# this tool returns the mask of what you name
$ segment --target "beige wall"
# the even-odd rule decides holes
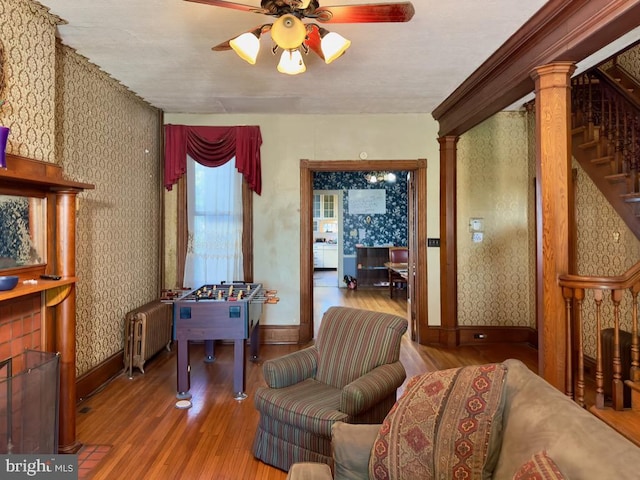
[[[1,98],[9,102],[0,108],[0,124],[11,127],[8,151],[14,154],[60,164],[68,179],[95,184],[95,189],[79,194],[77,237],[77,373],[81,375],[123,349],[123,326],[125,313],[155,298],[159,292],[161,199],[160,140],[160,113],[88,61],[67,47],[56,45],[55,28],[59,20],[38,4],[29,0],[0,0],[0,49],[3,61]]]
[[[300,198],[299,167],[301,159],[318,160],[357,160],[360,152],[366,151],[369,159],[428,159],[428,205],[426,211],[429,237],[439,237],[439,145],[437,141],[437,123],[428,115],[276,115],[272,116],[218,115],[205,116],[166,114],[164,123],[196,125],[260,125],[264,145],[261,150],[263,187],[262,196],[254,196],[254,279],[279,292],[280,302],[265,309],[264,323],[272,325],[294,325],[299,323],[300,297],[298,281],[300,269]],[[167,195],[167,287],[175,286],[175,220],[175,195],[170,191]],[[429,275],[429,321],[439,322],[439,248],[430,248],[428,253]]]

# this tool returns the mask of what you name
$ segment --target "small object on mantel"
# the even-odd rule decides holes
[[[61,276],[52,274],[44,274],[40,275],[41,280],[42,279],[51,280],[56,280],[56,281],[61,279]]]
[[[6,291],[11,290],[16,287],[17,283],[18,283],[19,277],[17,276],[0,276],[0,291]]]

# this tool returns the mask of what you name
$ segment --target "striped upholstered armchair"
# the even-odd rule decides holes
[[[337,421],[352,423],[381,423],[395,402],[397,389],[407,376],[399,358],[401,339],[407,328],[407,320],[395,315],[344,307],[331,307],[324,314],[315,345],[264,363],[263,372],[267,387],[260,387],[255,394],[255,406],[261,415],[253,446],[254,456],[264,462],[286,471],[294,462],[323,462],[331,465],[331,427]]]

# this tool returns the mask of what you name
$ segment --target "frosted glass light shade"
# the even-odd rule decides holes
[[[259,38],[252,32],[247,32],[229,41],[229,44],[234,51],[244,60],[253,65],[257,62],[256,61],[260,46]]]
[[[351,42],[335,32],[330,32],[321,38],[321,48],[327,65],[343,54],[350,46]]]
[[[296,49],[297,50],[285,50],[282,54],[280,61],[276,69],[281,73],[292,75],[300,74],[306,71],[306,67],[303,61],[300,51]]]
[[[285,14],[276,20],[272,26],[270,32],[273,40],[282,50],[289,50],[297,48],[304,42],[307,34],[305,25],[300,19],[290,14]]]

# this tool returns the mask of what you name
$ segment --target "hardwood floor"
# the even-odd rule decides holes
[[[81,443],[93,446],[110,446],[108,454],[84,478],[107,480],[118,478],[138,479],[242,479],[285,480],[286,473],[254,459],[251,449],[258,418],[252,399],[257,386],[264,385],[260,363],[248,363],[246,375],[246,401],[235,401],[232,396],[233,346],[225,344],[216,346],[216,361],[212,364],[202,363],[203,347],[197,344],[191,350],[191,378],[192,408],[184,410],[176,408],[176,369],[175,348],[170,352],[163,351],[145,365],[145,374],[135,370],[132,380],[124,373],[78,405],[77,438]],[[501,361],[507,358],[520,358],[534,370],[537,366],[537,352],[528,346],[494,345],[448,349],[419,346],[405,336],[401,350],[401,359],[409,377],[427,371],[471,364]],[[387,288],[350,290],[319,286],[315,290],[315,324],[319,325],[322,313],[331,305],[345,305],[406,315],[407,301],[401,298],[389,299]],[[261,360],[278,357],[301,347],[291,345],[262,345],[260,351]]]

